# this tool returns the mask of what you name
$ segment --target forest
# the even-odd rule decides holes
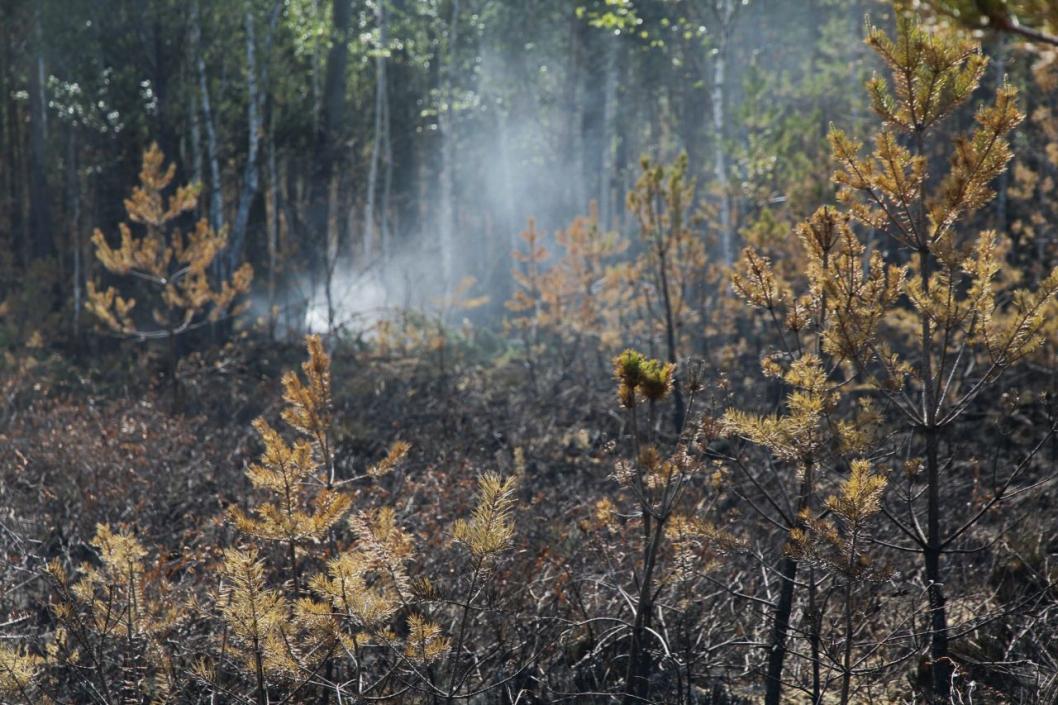
[[[1052,0],[0,0],[0,705],[559,705],[1058,705],[1058,4]]]

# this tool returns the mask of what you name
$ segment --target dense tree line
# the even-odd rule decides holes
[[[1054,485],[1058,477],[1058,208],[1058,16],[1046,1],[711,0],[497,1],[321,0],[12,2],[1,7],[0,347],[0,701],[35,703],[562,703],[1058,704],[1058,547]]]
[[[224,267],[248,258],[259,272],[258,315],[277,305],[296,329],[309,299],[321,307],[323,320],[349,316],[335,280],[370,271],[386,278],[387,304],[428,303],[470,274],[497,303],[510,293],[509,264],[514,236],[532,215],[549,231],[597,202],[604,225],[624,221],[623,196],[634,182],[641,153],[667,160],[686,150],[695,175],[711,182],[723,225],[715,248],[729,262],[736,251],[737,228],[766,188],[779,199],[778,183],[804,167],[795,156],[817,157],[828,118],[856,113],[854,88],[865,74],[865,55],[855,42],[826,40],[856,32],[870,3],[807,2],[593,3],[393,2],[312,1],[223,3],[9,2],[4,7],[2,224],[14,268],[40,264],[38,304],[62,313],[62,330],[79,337],[84,286],[94,273],[88,235],[96,226],[109,232],[123,216],[120,204],[143,151],[152,141],[178,166],[177,181],[204,185],[197,213],[230,234]],[[429,286],[410,293],[400,277],[412,271]],[[771,163],[778,149],[789,152],[793,165]]]

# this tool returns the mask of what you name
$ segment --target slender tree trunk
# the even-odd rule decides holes
[[[712,114],[715,153],[714,176],[720,193],[719,216],[721,255],[724,265],[730,265],[734,258],[734,236],[732,222],[732,208],[726,162],[725,127],[725,86],[727,78],[727,47],[731,21],[734,13],[733,0],[719,0],[720,25],[718,39],[713,65]]]
[[[618,66],[618,48],[619,37],[607,33],[605,40],[606,61],[602,136],[601,171],[599,201],[600,223],[603,229],[609,229],[614,221],[615,200],[613,196],[615,185],[614,181],[615,175],[614,153],[616,137]]]
[[[376,61],[376,78],[374,112],[374,135],[369,168],[362,238],[362,243],[365,265],[369,266],[373,256],[373,243],[376,219],[375,204],[379,166],[382,153],[385,128],[382,126],[385,115],[384,105],[386,98],[386,53],[388,42],[385,0],[378,0],[376,4],[376,21],[379,33],[379,46]]]
[[[566,75],[565,120],[566,130],[563,139],[569,173],[576,175],[583,174],[583,156],[582,131],[578,124],[579,89],[581,78],[581,72],[583,32],[588,28],[586,23],[577,15],[576,8],[571,5],[569,15],[569,45]],[[568,195],[570,214],[582,213],[587,204],[584,190],[585,184],[582,178],[574,178]]]
[[[454,288],[455,267],[454,178],[455,157],[454,122],[453,102],[454,98],[454,64],[458,42],[458,34],[460,10],[460,0],[454,0],[444,50],[442,77],[442,96],[443,104],[440,109],[441,147],[439,237],[441,253],[442,283],[444,294],[449,294]]]
[[[578,72],[579,76],[581,97],[577,106],[577,120],[581,152],[579,162],[578,180],[582,183],[582,200],[594,202],[597,208],[601,210],[602,175],[601,171],[603,144],[603,126],[606,103],[605,96],[605,80],[597,80],[599,75],[605,76],[605,44],[611,37],[596,31],[581,20],[580,24],[581,42],[585,48],[581,53],[584,68]],[[600,212],[600,224],[605,227],[603,217]]]
[[[626,705],[633,705],[646,701],[649,694],[650,669],[649,656],[646,652],[647,631],[651,625],[653,607],[652,603],[654,586],[653,581],[653,574],[664,533],[665,522],[659,519],[654,526],[652,532],[648,529],[646,542],[644,546],[644,562],[632,631],[626,673],[625,694],[622,702]],[[647,510],[644,508],[644,521],[647,521]]]
[[[19,102],[13,99],[13,91],[21,83],[18,75],[19,49],[24,49],[24,43],[18,44],[19,31],[16,26],[14,5],[10,3],[0,3],[0,37],[3,43],[0,47],[4,58],[3,89],[0,98],[3,102],[4,120],[4,136],[3,155],[4,168],[0,170],[3,174],[6,188],[0,200],[5,199],[14,253],[22,266],[27,266],[31,257],[31,247],[26,206],[26,190],[29,179],[26,170],[25,148],[26,144],[24,112],[19,108]]]
[[[259,191],[259,147],[264,130],[262,119],[264,94],[269,91],[269,71],[271,63],[271,48],[282,5],[281,0],[276,0],[273,6],[265,39],[265,55],[260,72],[260,83],[258,83],[258,65],[252,3],[248,3],[245,12],[247,75],[247,106],[248,154],[244,169],[243,183],[228,251],[228,272],[233,271],[243,257],[250,209]]]
[[[171,309],[166,313],[168,323],[167,336],[168,358],[168,374],[174,412],[178,412],[181,406],[179,390],[179,382],[177,373],[178,369],[178,356],[176,335],[173,322],[173,310]]]
[[[390,205],[393,182],[393,151],[392,146],[388,80],[388,76],[383,83],[383,162],[385,166],[384,173],[382,198],[379,210],[380,228],[380,254],[384,265],[388,263],[392,247],[392,239],[390,209]]]
[[[843,614],[845,635],[845,641],[842,652],[842,681],[840,701],[841,705],[848,705],[851,692],[853,640],[854,631],[853,616],[853,575],[856,568],[857,534],[854,530],[851,541],[851,548],[849,552],[850,561],[848,565],[848,574],[844,592]]]
[[[509,298],[515,287],[514,278],[514,254],[518,248],[518,230],[513,180],[511,166],[513,157],[510,145],[510,114],[498,114],[497,119],[497,135],[501,174],[502,208],[500,227],[505,230],[504,237],[505,262],[508,266],[504,268],[499,288],[504,301]]]
[[[34,52],[29,72],[30,134],[30,187],[29,191],[30,209],[30,255],[35,259],[49,257],[54,253],[46,173],[46,154],[47,126],[44,48],[44,40],[41,23],[39,6],[34,13]]]
[[[66,163],[66,185],[68,229],[69,236],[68,245],[71,251],[73,263],[73,269],[71,282],[73,295],[72,332],[74,340],[79,347],[81,311],[83,304],[82,272],[80,228],[81,203],[77,156],[76,126],[70,123],[67,127]]]
[[[786,651],[786,642],[794,600],[794,592],[798,561],[792,557],[786,555],[779,564],[778,572],[781,580],[780,593],[777,603],[770,636],[766,680],[765,705],[779,705],[781,701],[782,680]]]
[[[361,237],[362,215],[357,213],[355,201],[351,194],[343,201],[340,197],[335,204],[344,204],[345,208],[341,229],[349,246],[349,260],[354,265],[359,259],[360,265],[356,268],[362,272],[368,268],[374,255],[373,251],[365,251],[364,244]],[[356,150],[352,149],[350,156],[350,163],[355,162]],[[339,179],[340,183],[345,180]]]
[[[253,647],[256,681],[256,705],[268,705],[269,701],[263,663],[263,649],[256,635],[257,627],[256,622],[254,626],[255,635],[253,639]]]
[[[314,134],[318,134],[321,128],[320,121],[322,110],[322,101],[320,79],[320,45],[318,36],[314,34],[310,81],[312,96],[312,123]],[[313,23],[319,22],[320,14],[320,0],[311,0]]]
[[[244,12],[246,62],[248,151],[244,167],[243,182],[227,254],[227,272],[231,272],[241,257],[252,202],[259,189],[258,159],[261,128],[257,75],[256,38],[252,6],[247,5]]]
[[[931,670],[935,697],[946,703],[950,690],[950,681],[953,670],[948,655],[948,632],[945,597],[941,564],[943,549],[941,518],[939,462],[939,430],[936,419],[937,403],[932,365],[932,329],[930,316],[921,313],[922,356],[920,374],[923,386],[924,436],[926,454],[927,490],[927,539],[924,556],[930,617]],[[919,273],[924,296],[929,297],[931,279],[931,262],[928,246],[919,248]]]
[[[669,288],[667,267],[668,259],[662,245],[659,240],[658,251],[659,270],[665,315],[666,329],[666,340],[669,363],[676,365],[678,358],[675,324]],[[674,431],[678,435],[682,432],[685,420],[685,403],[683,398],[682,389],[678,379],[673,383],[674,417]]]
[[[332,175],[328,190],[327,211],[329,215],[327,224],[325,254],[325,293],[327,312],[327,333],[333,333],[335,328],[336,314],[333,285],[338,256],[339,246],[338,203],[339,180],[337,175]]]
[[[818,587],[814,569],[809,565],[807,592],[808,602],[807,615],[812,677],[812,705],[821,705],[822,689],[822,679],[821,668],[822,664],[821,651],[821,637],[820,630],[822,616],[819,612],[818,601]]]
[[[331,45],[327,55],[322,100],[321,124],[316,136],[313,161],[314,171],[309,192],[309,227],[311,231],[310,264],[312,271],[323,274],[329,319],[332,314],[332,294],[330,286],[335,263],[329,252],[332,240],[330,228],[336,219],[335,177],[347,148],[345,144],[346,126],[346,78],[349,54],[349,35],[352,18],[351,0],[333,0],[332,11]]]
[[[191,43],[195,58],[199,90],[206,133],[207,150],[210,172],[210,226],[218,232],[223,228],[223,207],[217,139],[210,97],[203,47],[201,43],[201,19],[197,0],[191,4]]]
[[[149,64],[152,91],[155,103],[152,128],[155,140],[165,155],[177,156],[180,142],[174,130],[170,114],[171,80],[175,74],[172,70],[172,57],[167,53],[166,38],[171,36],[172,28],[162,15],[161,3],[143,2],[138,4],[143,12],[141,23],[143,30],[144,52]]]
[[[270,338],[274,339],[276,322],[276,287],[278,256],[279,224],[281,208],[279,201],[279,194],[274,135],[274,116],[269,110],[269,125],[266,138],[266,143],[268,178],[268,188],[266,194],[266,218],[268,269],[267,291],[268,303],[268,315]]]
[[[938,451],[939,440],[936,429],[927,427],[926,431],[927,499],[927,544],[924,555],[930,616],[931,644],[930,648],[934,695],[947,703],[953,669],[949,657],[949,643],[943,575],[941,565],[943,550],[940,523],[941,510],[939,493],[940,485]]]
[[[10,98],[11,50],[10,24],[9,9],[0,9],[0,154],[5,155],[5,168],[0,170],[0,227],[14,236],[11,245],[15,246],[17,242],[17,235],[14,228],[14,211],[15,201],[12,187],[14,178],[15,165],[13,155],[16,141],[10,107],[13,102]]]
[[[192,180],[196,183],[202,183],[204,175],[203,170],[203,156],[201,146],[201,119],[198,112],[197,97],[193,90],[188,93],[188,113],[190,128],[190,149],[192,157]]]
[[[796,580],[799,563],[794,557],[787,555],[781,560],[778,570],[781,582],[779,598],[777,602],[770,639],[765,687],[765,705],[781,705],[782,679],[787,649],[787,639],[794,603]],[[797,518],[811,507],[814,488],[814,469],[809,461],[804,469],[798,503]]]

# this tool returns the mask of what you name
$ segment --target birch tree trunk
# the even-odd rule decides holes
[[[281,0],[276,0],[270,15],[268,29],[265,39],[265,57],[260,70],[260,85],[258,81],[258,65],[256,51],[256,38],[252,4],[248,2],[245,11],[247,75],[247,106],[248,154],[244,169],[243,183],[228,251],[228,270],[232,272],[242,258],[245,242],[250,209],[259,189],[259,154],[261,138],[264,130],[262,119],[264,95],[269,91],[269,74],[272,44],[282,5]]]
[[[391,133],[390,111],[388,95],[388,78],[383,84],[383,160],[385,167],[382,201],[380,207],[380,252],[384,266],[389,261],[392,245],[391,240],[390,205],[393,177],[393,157]]]
[[[66,187],[69,246],[72,252],[73,265],[72,280],[73,300],[72,331],[75,342],[80,340],[80,319],[83,302],[81,248],[80,231],[80,186],[77,161],[76,124],[68,124],[67,129],[66,162]]]
[[[725,140],[725,93],[727,53],[729,35],[734,14],[733,0],[719,0],[718,13],[720,22],[718,40],[713,66],[712,115],[715,150],[714,177],[720,192],[719,219],[721,254],[724,265],[731,265],[734,257],[734,240],[731,197],[726,163],[727,159]]]
[[[454,256],[454,153],[453,118],[453,62],[458,39],[458,24],[460,9],[460,0],[454,0],[444,50],[442,81],[442,105],[440,111],[441,147],[439,237],[441,256],[443,293],[447,295],[453,290],[455,261]]]
[[[198,3],[194,2],[191,7],[192,16],[191,23],[191,46],[194,53],[207,142],[207,155],[210,171],[210,223],[212,228],[218,231],[223,228],[223,209],[218,150],[215,125],[212,110],[201,37],[201,20]]]
[[[320,67],[320,48],[318,35],[313,34],[313,50],[311,68],[312,114],[313,119],[312,124],[314,133],[318,133],[320,128],[321,104]],[[318,22],[320,15],[320,0],[311,0],[313,22]]]
[[[327,206],[328,218],[326,233],[325,256],[326,260],[325,281],[325,295],[327,311],[327,334],[334,333],[336,318],[335,302],[333,285],[338,256],[339,246],[338,201],[339,181],[337,175],[332,175],[328,188]]]
[[[502,211],[501,227],[505,229],[505,261],[507,265],[503,271],[505,275],[502,279],[502,294],[505,300],[515,291],[513,254],[518,250],[518,232],[519,224],[515,222],[516,215],[514,186],[511,166],[513,157],[510,146],[510,114],[499,114],[497,122],[497,131],[498,149],[501,167],[502,189]]]
[[[277,315],[276,308],[276,280],[277,276],[280,206],[274,135],[274,115],[270,111],[266,145],[268,178],[268,186],[265,199],[268,267],[267,293],[269,330],[270,338],[274,339]]]
[[[192,180],[196,183],[203,183],[203,156],[201,146],[201,126],[196,94],[190,90],[188,100],[188,112],[190,127],[190,149],[192,156]]]
[[[259,187],[258,160],[261,126],[258,83],[257,78],[256,40],[252,7],[248,4],[245,9],[244,17],[246,37],[246,62],[248,151],[244,169],[243,182],[227,254],[227,272],[232,271],[241,254],[244,245],[250,207]]]
[[[331,44],[327,57],[323,90],[321,124],[316,136],[313,157],[314,167],[309,192],[310,265],[314,291],[309,296],[315,296],[315,286],[322,274],[329,320],[333,318],[331,280],[336,263],[331,253],[332,238],[330,229],[337,218],[336,178],[340,157],[346,148],[343,137],[346,133],[346,78],[349,54],[349,30],[352,19],[351,0],[333,0],[332,12]]]
[[[373,243],[376,223],[375,202],[380,159],[385,137],[383,123],[385,118],[386,86],[386,55],[388,40],[385,0],[377,0],[375,16],[379,31],[379,43],[376,59],[376,79],[374,113],[374,138],[370,160],[362,237],[363,254],[365,266],[369,266],[373,257]]]
[[[584,171],[582,131],[579,114],[581,70],[583,58],[583,35],[589,27],[576,13],[576,8],[571,7],[569,15],[568,61],[566,69],[565,108],[566,114],[565,118],[566,128],[563,138],[569,172],[579,176]],[[574,178],[568,196],[569,217],[581,212],[587,207],[585,193],[585,181],[581,178]]]
[[[618,78],[618,37],[608,33],[606,37],[606,65],[603,118],[600,191],[599,200],[600,226],[607,230],[613,223],[614,200],[613,196],[614,182],[614,148],[617,111],[616,97]]]
[[[11,94],[13,52],[9,26],[8,11],[3,9],[0,13],[0,96],[4,97],[0,110],[0,153],[5,154],[5,168],[0,171],[0,215],[2,226],[7,228],[13,233],[16,250],[19,237],[16,226],[18,218],[16,214],[18,201],[15,176],[18,172],[17,148],[20,141],[14,117],[14,102],[6,98]]]
[[[30,231],[29,256],[34,259],[49,257],[54,251],[51,233],[51,223],[48,204],[48,189],[45,166],[46,156],[47,127],[44,49],[39,7],[34,12],[33,46],[34,52],[29,73],[30,133],[30,186],[29,191],[30,213],[29,219]]]

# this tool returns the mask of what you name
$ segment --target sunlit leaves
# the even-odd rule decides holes
[[[585,18],[592,26],[611,31],[628,31],[640,24],[642,20],[637,17],[632,0],[602,0],[601,8],[579,5],[575,10],[577,18]]]

